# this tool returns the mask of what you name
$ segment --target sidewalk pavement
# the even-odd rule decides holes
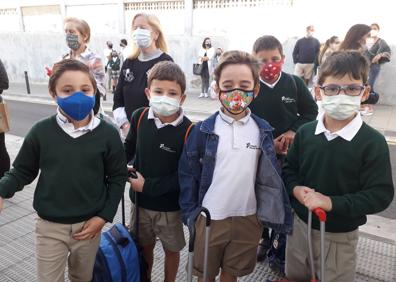
[[[36,273],[35,267],[34,226],[35,212],[32,207],[32,201],[36,180],[5,203],[5,208],[0,217],[0,282],[17,281],[35,281]],[[376,215],[368,216],[368,223],[360,228],[360,237],[357,251],[358,256],[356,281],[383,281],[392,282],[396,281],[396,220]],[[364,117],[365,121],[382,132],[390,143],[396,143],[396,107],[377,105],[373,116]],[[187,115],[196,120],[204,118],[218,109],[218,102],[208,99],[198,99],[199,92],[188,92],[184,109]],[[16,100],[40,103],[52,103],[45,85],[32,85],[32,92],[30,96],[24,93],[23,85],[14,84],[3,95],[6,100]],[[238,281],[266,281],[266,279],[275,279],[279,277],[269,269],[266,263],[259,263],[252,274]],[[155,263],[153,271],[153,282],[163,280],[163,256],[161,247],[158,243],[155,250]],[[7,135],[6,140],[8,150],[12,159],[14,159],[23,141],[22,137]],[[181,260],[177,281],[186,281],[185,266],[187,259],[187,247],[181,252]],[[112,96],[108,94],[108,101],[102,103],[106,111],[111,111],[112,102]],[[121,213],[120,208],[114,222],[121,222]],[[128,211],[130,206],[128,200],[126,204]],[[189,233],[185,229],[186,241]]]

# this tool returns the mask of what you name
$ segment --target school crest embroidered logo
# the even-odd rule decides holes
[[[296,101],[295,99],[283,96],[282,96],[281,100],[285,103],[287,104],[291,103],[295,103]]]
[[[129,68],[123,71],[124,73],[125,81],[129,82],[133,81],[135,77],[134,78],[134,74]]]
[[[249,142],[250,143],[246,143],[246,148],[256,150],[260,150],[259,146],[255,145],[254,145]]]
[[[170,153],[175,153],[177,152],[172,149],[166,146],[164,145],[166,144],[160,144],[160,147],[159,148]]]

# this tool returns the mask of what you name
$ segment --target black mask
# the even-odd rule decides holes
[[[112,49],[114,47],[112,46],[114,45],[110,44],[108,46],[109,49]]]
[[[211,48],[212,44],[211,46],[211,43],[206,43],[206,45],[205,43],[206,47]]]

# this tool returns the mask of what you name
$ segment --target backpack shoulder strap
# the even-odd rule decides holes
[[[195,124],[193,123],[191,123],[187,129],[185,135],[184,140],[184,144],[186,144],[189,134],[191,130]]]
[[[141,113],[138,120],[137,126],[137,130],[139,129],[141,121],[145,113],[148,111],[149,107],[146,107]]]

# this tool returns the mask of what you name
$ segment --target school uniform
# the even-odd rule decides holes
[[[308,214],[308,209],[293,197],[293,188],[298,185],[307,186],[331,198],[332,204],[332,210],[327,213],[326,230],[326,256],[325,267],[326,281],[353,281],[356,267],[356,249],[358,238],[358,227],[366,223],[366,215],[377,213],[383,210],[392,202],[394,191],[388,147],[383,135],[363,122],[359,114],[348,124],[340,130],[332,133],[327,130],[323,122],[323,113],[317,121],[308,123],[301,127],[297,133],[293,144],[289,150],[283,172],[286,186],[295,212],[295,225],[292,235],[288,237],[286,252],[286,273],[289,279],[296,280],[309,280],[308,252],[306,244],[300,244],[306,241],[306,226]],[[318,265],[319,255],[319,220],[313,218],[315,257],[315,264]]]
[[[183,249],[185,242],[180,212],[179,199],[180,188],[178,180],[178,164],[183,148],[186,131],[192,122],[185,116],[181,108],[177,119],[171,123],[164,124],[155,115],[151,107],[143,115],[138,128],[137,125],[144,108],[139,109],[134,112],[131,122],[131,127],[124,144],[127,160],[130,161],[135,157],[134,166],[138,172],[142,174],[145,179],[142,193],[138,193],[139,201],[139,242],[142,246],[155,244],[157,236],[159,238],[164,248],[170,251],[177,252]],[[135,207],[132,207],[131,224],[131,231],[136,232],[135,228],[136,218]],[[135,204],[135,193],[131,188],[130,193],[130,200]]]
[[[184,223],[196,218],[199,207],[206,207],[210,212],[212,221],[209,242],[209,251],[208,274],[210,278],[216,277],[220,268],[232,275],[239,277],[251,273],[254,269],[256,261],[256,252],[264,224],[279,231],[286,232],[290,231],[292,225],[291,218],[291,211],[286,193],[279,174],[271,133],[272,129],[267,122],[254,115],[247,108],[247,116],[237,121],[219,111],[204,121],[196,124],[190,135],[179,164],[179,177],[181,188],[180,205],[182,209]],[[193,273],[201,278],[203,269],[203,252],[205,228],[204,216],[200,215],[196,224],[196,235]]]
[[[29,184],[39,175],[33,201],[33,206],[37,213],[38,217],[36,221],[36,249],[38,281],[58,282],[64,280],[64,271],[67,260],[69,267],[69,278],[73,281],[90,281],[100,236],[90,239],[79,241],[73,239],[74,234],[80,232],[86,221],[96,216],[100,217],[108,222],[112,221],[116,213],[124,188],[127,174],[125,156],[118,132],[110,125],[92,116],[90,123],[82,128],[76,129],[59,111],[58,114],[43,120],[34,125],[27,135],[10,171],[0,181],[0,197],[9,198]]]

